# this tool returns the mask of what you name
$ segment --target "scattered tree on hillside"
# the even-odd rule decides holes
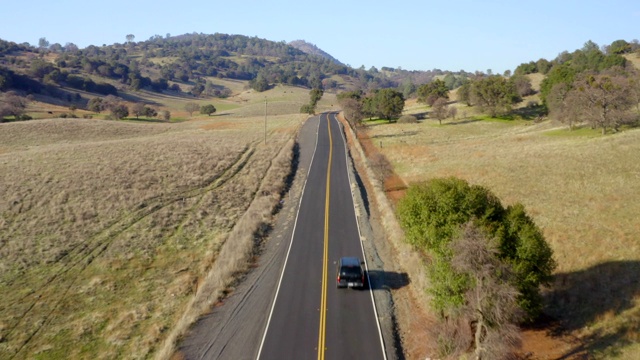
[[[403,82],[399,87],[398,89],[403,95],[405,99],[409,99],[411,97],[416,93],[417,89],[417,87],[410,78],[403,81]]]
[[[572,86],[574,81],[576,77],[577,71],[573,68],[567,63],[561,65],[553,66],[547,75],[541,83],[540,88],[540,95],[543,103],[547,104],[547,97],[553,87],[557,84],[562,83]]]
[[[54,65],[42,59],[36,58],[31,62],[30,69],[30,74],[34,77],[42,79],[48,74],[56,70]]]
[[[472,106],[471,99],[471,89],[472,83],[468,80],[460,86],[457,92],[457,100],[464,103],[468,106]]]
[[[444,81],[439,79],[435,79],[435,80],[429,83],[422,85],[417,89],[418,99],[419,102],[425,103],[430,106],[434,104],[436,100],[440,98],[449,99],[449,89]]]
[[[131,34],[127,34],[129,35],[126,35],[126,41],[129,43],[133,42],[135,38],[135,35]]]
[[[300,109],[300,113],[312,115],[315,113],[315,107],[310,104],[303,104]]]
[[[157,110],[151,107],[145,106],[143,113],[144,116],[148,118],[152,118],[157,116],[158,114]]]
[[[20,119],[23,115],[25,111],[28,101],[27,99],[23,97],[12,91],[8,91],[10,92],[0,93],[0,123],[5,116],[13,116],[16,120]]]
[[[303,113],[310,114],[314,114],[318,101],[322,98],[323,94],[324,93],[322,89],[318,88],[315,88],[310,91],[309,96],[310,94],[310,100],[309,104],[306,104],[302,106],[300,110],[302,114]]]
[[[114,119],[119,120],[124,118],[128,116],[129,114],[129,110],[126,105],[122,104],[119,104],[111,108],[111,115]]]
[[[102,99],[102,101],[104,105],[104,109],[112,110],[115,107],[120,104],[121,99],[117,97],[112,95],[108,95]]]
[[[344,115],[347,120],[355,131],[361,122],[364,118],[363,107],[363,100],[362,102],[363,95],[361,91],[351,91],[349,92],[342,92],[337,95],[337,99],[339,103],[343,110]]]
[[[393,89],[381,89],[374,92],[372,98],[372,104],[375,109],[375,114],[380,118],[389,120],[396,119],[401,116],[405,104],[403,94]]]
[[[44,49],[48,48],[50,43],[49,42],[46,38],[47,37],[43,37],[39,38],[38,46],[42,49]]]
[[[205,83],[203,80],[199,79],[200,80],[196,80],[196,82],[192,88],[191,88],[190,92],[193,96],[198,97],[205,91]]]
[[[357,99],[351,98],[346,98],[340,102],[342,108],[345,116],[348,121],[354,129],[361,124],[364,117],[362,106],[362,102]]]
[[[447,116],[455,120],[457,115],[457,108],[454,106],[449,106],[449,108]]]
[[[448,110],[447,99],[443,98],[439,98],[433,103],[430,115],[430,116],[438,120],[440,125],[442,125],[442,120],[446,118],[448,115]]]
[[[446,86],[449,90],[452,90],[457,88],[463,85],[468,79],[464,74],[462,75],[457,76],[451,73],[448,73],[444,78],[443,80]]]
[[[554,85],[547,97],[547,102],[550,113],[550,115],[564,123],[568,123],[570,131],[574,129],[574,124],[580,121],[580,112],[576,102],[576,98],[570,92],[571,88],[570,84],[562,83]]]
[[[212,104],[208,104],[206,105],[205,105],[200,108],[200,112],[201,114],[205,114],[209,116],[217,111],[214,105]]]
[[[624,54],[632,52],[632,48],[631,44],[624,40],[617,40],[613,42],[607,47],[607,53],[612,54]]]
[[[143,103],[136,103],[132,105],[131,109],[131,113],[138,119],[140,115],[143,115],[145,110],[145,104]]]
[[[601,128],[604,135],[609,127],[616,132],[621,125],[633,121],[633,116],[629,111],[633,105],[633,92],[632,88],[633,84],[630,79],[624,76],[616,74],[602,74],[600,75],[589,75],[578,80],[573,90],[577,98],[578,105],[582,110],[582,117],[594,128]]]
[[[509,82],[513,83],[515,90],[519,97],[524,97],[535,94],[535,92],[532,87],[531,81],[528,77],[521,75],[515,75],[509,78]]]
[[[100,113],[104,110],[105,110],[106,105],[101,97],[95,97],[90,99],[87,105],[87,109],[95,113]]]
[[[310,91],[310,104],[314,105],[315,106],[322,97],[324,93],[322,89],[320,88],[315,88]]]
[[[473,103],[481,107],[482,110],[488,112],[491,117],[495,117],[506,113],[511,110],[511,105],[521,100],[516,91],[514,84],[508,81],[501,76],[490,76],[473,81],[471,88],[471,97]]]
[[[171,113],[169,111],[165,110],[164,110],[162,111],[161,112],[161,116],[163,120],[168,121],[171,119]]]
[[[250,87],[256,91],[261,92],[265,91],[269,89],[269,82],[268,82],[266,77],[262,73],[258,73],[257,77],[254,79],[250,80],[249,85],[250,83]]]
[[[78,46],[75,44],[71,42],[67,42],[64,47],[64,51],[67,52],[73,53],[79,50]]]
[[[190,117],[192,116],[193,112],[196,112],[200,110],[200,106],[197,103],[189,102],[184,105],[184,109],[188,112]]]

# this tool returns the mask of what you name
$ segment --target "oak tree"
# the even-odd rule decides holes
[[[473,81],[471,89],[471,94],[472,102],[480,106],[482,110],[488,112],[491,117],[496,117],[505,113],[511,110],[511,105],[521,100],[516,91],[514,84],[508,81],[501,76],[496,75],[483,78]]]
[[[417,88],[418,100],[420,102],[425,103],[430,106],[434,104],[437,99],[442,98],[449,99],[449,89],[444,81],[439,79],[436,79],[431,82],[423,85]]]
[[[212,104],[208,104],[206,105],[205,105],[200,108],[200,112],[201,114],[205,114],[209,116],[217,111],[214,105]]]
[[[575,94],[578,98],[579,105],[582,109],[582,116],[594,128],[601,128],[603,135],[609,128],[617,132],[621,125],[629,122],[634,118],[629,111],[634,104],[633,93],[632,89],[633,83],[629,78],[615,73],[606,73],[597,75],[588,75],[578,80],[575,86]]]

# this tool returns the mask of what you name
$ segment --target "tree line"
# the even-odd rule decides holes
[[[377,89],[366,93],[361,90],[342,92],[337,97],[347,119],[354,127],[360,125],[363,119],[376,117],[382,119],[386,119],[390,121],[395,120],[400,117],[405,105],[405,99],[402,93],[394,89],[387,88],[385,89]]]

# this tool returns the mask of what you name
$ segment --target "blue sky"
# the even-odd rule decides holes
[[[428,70],[436,68],[443,70],[486,71],[490,69],[495,73],[513,70],[521,63],[544,58],[551,60],[564,50],[573,51],[589,40],[603,46],[619,39],[629,41],[640,38],[640,1],[616,0],[605,1],[541,0],[527,2],[499,0],[477,1],[464,0],[446,1],[319,1],[309,2],[284,0],[262,1],[216,1],[112,0],[98,3],[76,0],[48,0],[20,1],[0,0],[3,15],[0,24],[0,38],[18,43],[27,42],[36,46],[40,37],[46,37],[51,44],[72,42],[81,47],[125,42],[126,34],[134,34],[137,42],[155,35],[176,35],[195,32],[209,34],[217,33],[238,34],[285,42],[301,39],[314,44],[341,61],[354,67],[399,67],[410,70]]]

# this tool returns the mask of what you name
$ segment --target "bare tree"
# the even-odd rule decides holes
[[[433,104],[432,109],[430,116],[438,120],[440,125],[442,124],[442,120],[446,118],[448,115],[448,110],[447,99],[441,97],[436,100]]]
[[[107,95],[107,96],[103,98],[102,102],[104,106],[104,109],[112,110],[116,106],[120,105],[120,101],[121,99],[113,95]]]
[[[534,94],[535,92],[532,87],[531,80],[527,77],[523,75],[516,75],[509,80],[512,81],[515,87],[517,94],[521,97],[523,97]]]
[[[601,128],[604,135],[609,127],[616,132],[622,124],[630,122],[633,118],[633,114],[629,111],[633,105],[633,83],[630,78],[616,73],[609,74],[588,75],[576,81],[575,91],[584,119],[590,123],[593,128]]]
[[[476,360],[491,359],[506,359],[511,357],[513,351],[520,341],[519,331],[516,325],[521,316],[517,303],[518,292],[512,284],[513,274],[509,266],[498,257],[499,252],[495,241],[490,240],[471,221],[461,227],[461,234],[450,244],[453,252],[452,265],[453,269],[468,276],[470,283],[469,289],[465,295],[465,302],[460,313],[460,317],[470,328],[473,335],[473,347]]]
[[[136,116],[136,119],[138,119],[140,115],[146,114],[145,113],[145,104],[143,103],[136,103],[132,105],[131,109],[131,113]]]
[[[17,119],[24,114],[28,101],[26,98],[19,96],[16,92],[11,91],[4,93],[0,93],[0,121],[1,123],[4,116],[9,116],[13,115]]]
[[[576,123],[580,122],[580,118],[581,110],[578,97],[576,96],[576,92],[571,92],[571,86],[565,83],[560,83],[553,86],[547,98],[547,101],[551,116],[552,116],[560,121],[569,125],[570,130],[573,130]]]
[[[370,166],[374,169],[379,181],[382,183],[384,183],[387,177],[391,175],[393,171],[393,166],[383,154],[377,152],[369,157]]]
[[[163,120],[168,121],[171,119],[171,113],[169,111],[165,110],[164,110],[160,112],[160,115]]]
[[[457,115],[457,108],[453,106],[450,106],[449,109],[447,116],[455,120]]]
[[[190,117],[192,116],[193,112],[196,112],[200,110],[200,106],[196,103],[191,102],[184,104],[184,109],[188,112]]]
[[[358,101],[357,99],[351,98],[347,98],[343,100],[342,99],[341,104],[345,117],[354,129],[359,125],[364,118],[363,110],[363,106],[362,102]]]

